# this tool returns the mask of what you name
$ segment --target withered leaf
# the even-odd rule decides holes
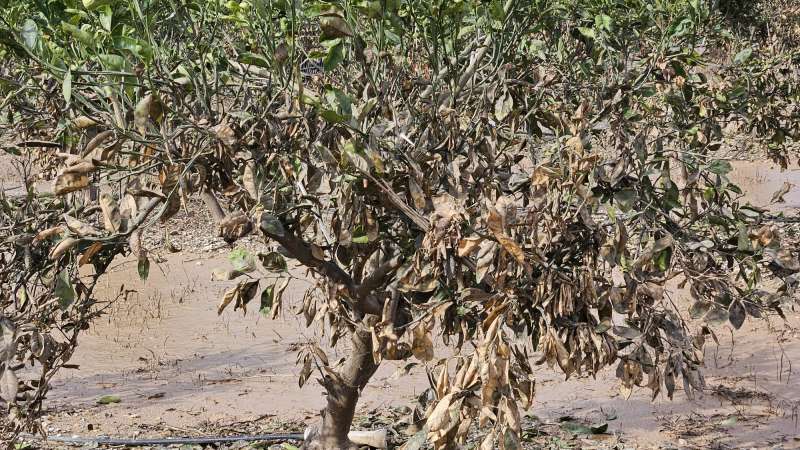
[[[72,237],[67,237],[59,242],[53,249],[48,257],[52,260],[56,260],[69,250],[80,242],[80,240]]]
[[[784,181],[781,187],[777,191],[773,193],[771,199],[771,203],[784,203],[785,201],[784,197],[794,186],[793,184],[788,182]]]
[[[55,195],[63,195],[84,189],[89,185],[89,179],[87,175],[78,173],[61,173],[56,179],[54,189]]]
[[[91,262],[94,256],[103,248],[103,244],[100,242],[94,242],[89,248],[84,251],[79,260],[79,266],[82,266],[86,264]]]
[[[62,217],[64,217],[65,222],[70,231],[78,235],[79,237],[96,236],[100,234],[99,230],[67,214]]]
[[[18,379],[14,371],[7,367],[2,371],[2,377],[0,377],[0,396],[9,404],[14,404],[16,401],[16,397],[18,393]]]
[[[414,328],[413,332],[412,353],[418,360],[426,362],[432,360],[434,356],[433,344],[430,333],[424,325],[425,324],[420,324]]]
[[[121,228],[121,224],[122,220],[118,205],[115,199],[109,193],[103,193],[100,197],[99,201],[104,220],[104,226],[107,231],[114,232],[119,232]]]

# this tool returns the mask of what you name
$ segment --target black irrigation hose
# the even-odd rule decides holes
[[[48,436],[46,441],[78,445],[102,445],[135,447],[140,446],[163,445],[196,445],[262,441],[269,442],[300,441],[304,440],[304,433],[275,433],[277,434],[249,435],[218,437],[171,438],[153,438],[131,439],[123,439],[103,437],[86,438],[80,437],[68,437]]]

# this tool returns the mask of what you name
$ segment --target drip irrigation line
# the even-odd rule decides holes
[[[177,438],[154,438],[126,439],[103,437],[72,437],[48,436],[45,441],[67,444],[82,445],[95,445],[126,446],[130,447],[160,445],[196,445],[262,441],[269,442],[302,441],[304,437],[303,433],[276,433],[274,434],[252,435],[224,436],[218,437],[209,436],[205,437]]]

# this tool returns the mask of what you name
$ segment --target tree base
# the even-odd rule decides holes
[[[317,427],[310,427],[306,432],[306,434],[302,450],[359,450],[359,446],[355,444],[345,437],[344,439],[336,436],[322,436]]]

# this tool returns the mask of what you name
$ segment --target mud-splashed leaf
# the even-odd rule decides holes
[[[421,450],[425,444],[427,440],[428,430],[426,426],[425,428],[415,433],[405,444],[400,450]]]
[[[689,309],[689,314],[692,319],[698,319],[702,317],[711,309],[712,303],[703,300],[699,300],[694,303]]]
[[[503,434],[503,445],[502,450],[522,450],[522,445],[518,433],[513,428],[507,427]]]
[[[320,20],[320,28],[322,32],[322,40],[332,39],[344,37],[352,37],[353,33],[349,25],[344,18],[338,15],[329,15],[327,16],[323,16]]]
[[[707,323],[717,326],[721,325],[725,323],[729,320],[729,316],[728,311],[717,305],[714,305],[707,313],[704,318]]]
[[[726,160],[713,160],[708,166],[709,171],[715,174],[721,175],[725,175],[731,172],[733,168],[730,162]]]
[[[26,19],[23,24],[20,34],[26,47],[29,49],[33,50],[36,48],[39,41],[39,31],[38,26],[35,21],[30,19]]]
[[[263,213],[261,217],[260,223],[260,227],[263,231],[269,235],[273,235],[275,236],[282,237],[286,234],[282,222],[275,216],[268,213]]]
[[[142,281],[147,281],[149,276],[150,266],[150,260],[146,256],[138,258],[137,271],[139,276]]]
[[[637,191],[633,189],[624,189],[614,193],[614,200],[616,205],[624,212],[629,212],[635,205],[637,201],[638,197]]]
[[[280,253],[276,252],[270,252],[266,254],[259,254],[258,257],[263,267],[269,271],[274,272],[285,272],[287,269],[287,263],[284,257]]]
[[[729,320],[732,325],[735,329],[740,329],[743,324],[746,317],[746,311],[741,301],[736,300],[732,302],[729,308]]]
[[[578,422],[572,421],[564,421],[561,425],[562,429],[576,435],[602,434],[606,432],[608,428],[608,424],[606,423],[598,425],[588,425],[582,424]]]
[[[231,244],[251,233],[253,229],[253,225],[252,223],[245,213],[238,211],[228,215],[219,222],[218,229],[218,236],[222,238],[226,243]]]
[[[732,416],[719,422],[719,426],[725,428],[732,428],[738,423],[738,419],[736,416]]]
[[[632,340],[637,338],[643,335],[641,331],[631,327],[621,326],[614,326],[612,330],[614,334],[618,336],[623,338]]]

